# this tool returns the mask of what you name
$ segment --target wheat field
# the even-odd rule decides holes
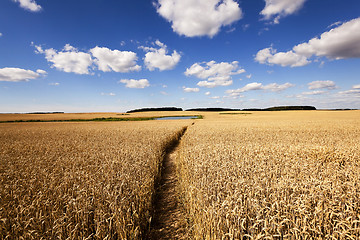
[[[0,239],[142,239],[152,217],[151,207],[154,186],[166,148],[177,138],[179,133],[190,122],[183,120],[159,124],[154,121],[142,122],[90,123],[22,123],[0,124]]]
[[[217,117],[213,115],[189,128],[182,140],[178,160],[178,174],[184,205],[192,221],[189,229],[192,233],[193,239],[360,239],[360,112],[320,112],[298,112],[256,113],[245,116],[232,115]]]
[[[188,222],[186,232],[189,239],[360,239],[360,111],[291,111],[287,112],[254,112],[246,114],[201,113],[205,119],[194,120],[123,122],[39,123],[0,123],[0,239],[146,239],[152,218],[155,186],[161,175],[160,171],[166,150],[179,139],[182,132],[187,129],[178,146],[175,160],[178,183],[175,190]],[[153,115],[167,115],[167,113],[157,113]]]

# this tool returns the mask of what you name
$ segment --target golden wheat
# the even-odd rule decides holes
[[[191,228],[193,239],[360,239],[360,111],[352,112],[302,112],[256,113],[246,116],[210,116],[190,127],[182,139],[178,161],[178,175],[183,195],[184,204],[192,221]]]
[[[166,147],[177,137],[180,130],[190,122],[184,121],[169,122],[165,120],[161,125],[153,120],[148,122],[56,123],[10,123],[0,124],[0,239],[139,239],[144,237],[144,233],[151,220],[151,207],[154,190],[154,182],[159,173],[159,169]]]

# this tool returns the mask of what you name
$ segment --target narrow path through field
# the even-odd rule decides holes
[[[179,140],[167,153],[164,159],[161,179],[156,193],[154,206],[155,208],[155,213],[154,218],[152,221],[150,232],[150,239],[156,240],[159,239],[187,239],[186,228],[186,221],[183,209],[179,201],[178,188],[178,180],[176,174],[176,168],[175,161],[178,151]]]

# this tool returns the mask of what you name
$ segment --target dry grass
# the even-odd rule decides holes
[[[360,239],[360,111],[342,112],[323,112],[297,112],[255,113],[247,116],[209,115],[202,121],[190,127],[182,139],[178,161],[178,174],[183,194],[183,200],[192,223],[190,230],[194,239]]]
[[[178,135],[179,131],[191,122],[185,120],[181,121],[163,121],[161,125],[154,121],[148,122],[86,123],[38,123],[0,124],[0,239],[142,239],[151,218],[151,207],[154,190],[154,182],[159,173],[159,169],[165,150]]]

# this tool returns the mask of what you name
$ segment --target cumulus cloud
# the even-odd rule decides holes
[[[104,72],[110,72],[110,71],[126,73],[132,71],[137,71],[141,70],[141,66],[136,64],[137,58],[138,60],[136,53],[130,51],[126,51],[112,50],[105,47],[100,47],[96,46],[96,47],[91,49],[90,51],[92,55],[95,59],[94,61],[98,68],[100,70]]]
[[[46,71],[39,69],[35,72],[34,71],[17,68],[9,68],[8,67],[0,69],[0,81],[15,82],[27,81],[41,77],[41,76],[46,74]]]
[[[172,29],[180,35],[184,35],[188,37],[205,36],[213,37],[215,35],[219,32],[221,27],[229,25],[242,18],[242,11],[237,2],[233,0],[162,0],[158,0],[156,6],[158,14],[164,18],[172,24]]]
[[[14,0],[12,1],[20,3],[20,7],[21,7],[25,9],[33,12],[37,12],[41,10],[43,8],[34,1],[36,0]]]
[[[52,48],[48,49],[44,49],[40,46],[35,46],[37,52],[35,53],[44,54],[47,61],[52,63],[52,67],[54,67],[59,70],[69,73],[84,74],[89,74],[89,67],[93,64],[93,60],[89,53],[81,52],[77,49],[68,44],[66,44],[62,51],[58,51]]]
[[[266,5],[264,9],[259,14],[263,15],[265,20],[272,20],[274,24],[278,24],[280,18],[290,15],[296,12],[303,7],[304,4],[306,0],[265,0]]]
[[[308,88],[312,90],[315,89],[326,89],[331,90],[336,88],[336,86],[335,82],[328,80],[324,81],[315,81],[308,83]]]
[[[254,83],[250,83],[241,88],[233,90],[228,90],[225,92],[231,96],[236,96],[241,94],[242,93],[250,91],[259,90],[266,90],[274,92],[277,92],[282,91],[294,86],[296,86],[290,83],[281,84],[273,83],[266,85],[261,84],[263,83],[253,82]]]
[[[240,74],[245,72],[245,70],[239,67],[237,61],[230,62],[225,62],[217,63],[214,61],[209,61],[211,62],[195,63],[191,67],[186,69],[185,74],[187,76],[194,76],[200,79],[208,79],[205,81],[200,81],[197,85],[201,87],[206,87],[211,88],[219,86],[230,86],[233,82],[231,76],[234,75]]]
[[[141,48],[147,52],[145,55],[144,62],[146,66],[150,71],[154,71],[157,67],[160,71],[169,70],[173,69],[178,63],[179,62],[181,58],[180,54],[176,51],[172,51],[174,52],[170,55],[166,55],[168,54],[167,46],[158,40],[154,43],[160,48],[143,47],[139,47]]]
[[[133,71],[137,71],[141,70],[141,66],[136,64],[137,58],[138,60],[136,53],[128,51],[111,50],[105,47],[96,47],[91,49],[87,52],[82,52],[77,49],[69,44],[66,44],[62,50],[58,51],[52,48],[48,49],[43,49],[40,45],[35,45],[35,52],[39,54],[44,54],[47,61],[52,63],[52,67],[54,67],[59,70],[70,73],[70,72],[78,74],[90,74],[90,68],[93,64],[97,65],[98,70],[105,72],[111,72],[109,71],[119,72],[123,73]]]
[[[277,50],[271,47],[260,50],[256,55],[255,60],[256,61],[262,64],[275,65],[273,64],[284,66],[297,67],[304,66],[310,63],[305,56],[300,55],[292,51],[285,52],[281,52],[277,53]]]
[[[355,85],[351,88],[356,89],[360,89],[360,84],[359,85]]]
[[[291,87],[292,87],[296,86],[290,83],[279,84],[275,83],[271,83],[271,84],[266,85],[261,88],[264,90],[268,90],[274,92],[279,92],[287,89]]]
[[[310,57],[314,55],[321,57],[326,57],[330,59],[360,58],[360,17],[347,22],[322,34],[319,38],[314,38],[306,43],[299,44],[293,48],[295,52],[304,56]]]
[[[206,92],[205,95],[207,96],[211,95],[211,92]]]
[[[295,67],[304,66],[312,62],[308,59],[314,56],[319,57],[326,57],[329,59],[337,59],[360,58],[360,18],[357,18],[344,23],[324,33],[319,37],[314,38],[305,43],[299,44],[293,47],[293,49],[287,52],[281,52],[277,53],[272,47],[263,49],[258,52],[254,60],[263,64],[287,66]]]
[[[133,79],[123,79],[118,82],[123,83],[124,83],[127,88],[140,88],[142,89],[150,86],[149,81],[146,79],[135,80]]]
[[[183,89],[183,91],[188,93],[193,92],[199,92],[200,91],[199,88],[189,88],[184,86]]]
[[[226,93],[241,93],[253,90],[261,90],[263,86],[261,83],[253,82],[254,83],[250,83],[241,88],[234,90],[227,90]]]

